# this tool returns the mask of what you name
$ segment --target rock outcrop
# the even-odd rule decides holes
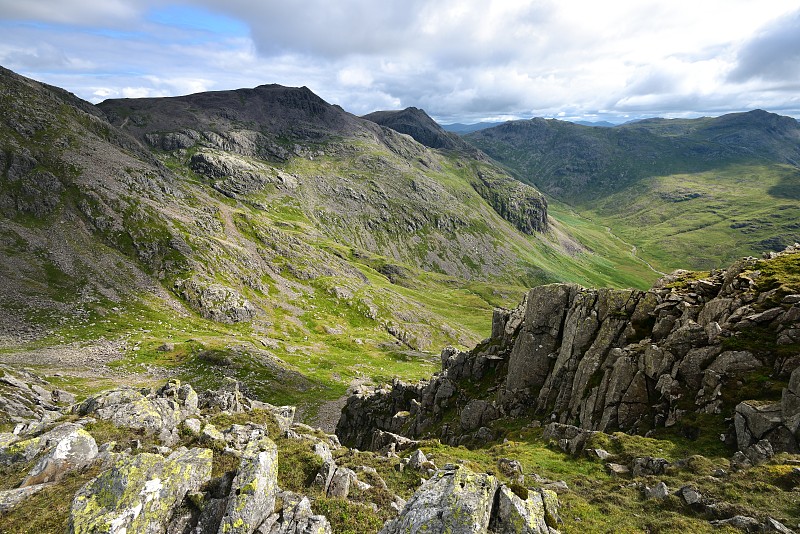
[[[164,532],[175,507],[181,503],[187,493],[199,490],[200,486],[210,479],[212,467],[212,452],[207,448],[175,451],[166,458],[157,454],[143,453],[132,456],[124,456],[111,468],[86,485],[78,492],[73,500],[68,530],[69,534],[79,534],[97,532],[128,532],[153,533]]]
[[[652,429],[680,425],[688,412],[737,419],[727,438],[743,447],[766,438],[776,450],[798,451],[798,396],[800,355],[800,296],[766,278],[760,283],[761,269],[770,270],[773,261],[800,261],[800,248],[792,247],[765,260],[745,259],[728,269],[697,279],[682,271],[661,279],[650,291],[595,289],[563,284],[535,287],[515,311],[495,310],[491,337],[468,353],[446,348],[442,354],[442,372],[430,380],[410,385],[396,380],[390,387],[360,390],[348,400],[336,430],[343,443],[368,449],[377,430],[412,437],[436,437],[455,445],[491,435],[491,422],[498,417],[527,417],[573,424],[587,430],[638,432],[643,434]],[[762,377],[786,385],[782,399],[774,397],[773,390],[757,389]],[[757,402],[742,403],[749,395],[762,396]]]
[[[557,527],[558,501],[554,492],[543,489],[528,492],[524,497],[517,495],[507,486],[502,484],[492,475],[475,473],[462,466],[449,464],[434,474],[410,499],[398,517],[385,525],[379,534],[398,534],[408,532],[446,532],[456,534],[477,534],[491,531],[500,534],[512,533],[545,534]]]

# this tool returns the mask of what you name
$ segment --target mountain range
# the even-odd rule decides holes
[[[689,120],[650,119],[609,128],[544,119],[505,122],[460,136],[441,127],[421,109],[378,111],[359,118],[304,88],[270,85],[165,98],[111,99],[94,106],[61,89],[0,69],[0,530],[11,532],[230,532],[265,533],[450,531],[457,532],[711,532],[713,528],[787,532],[796,523],[800,432],[800,245],[784,247],[800,239],[800,127],[794,119],[760,111]]]
[[[662,270],[686,267],[706,269],[720,267],[740,256],[780,249],[800,240],[800,169],[800,126],[795,119],[757,110],[711,118],[689,119],[649,119],[607,128],[594,128],[551,119],[514,121],[466,135],[465,139],[505,166],[517,178],[570,205],[583,216],[606,224],[619,236],[637,246],[640,254]]]

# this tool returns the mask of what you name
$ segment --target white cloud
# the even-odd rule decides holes
[[[233,88],[271,83],[309,87],[327,100],[359,115],[379,108],[421,107],[442,121],[466,122],[499,117],[557,116],[625,119],[629,114],[702,114],[749,109],[754,106],[800,115],[796,88],[800,81],[800,17],[795,0],[776,0],[755,4],[749,0],[649,0],[616,0],[613,4],[591,0],[440,0],[432,3],[421,0],[299,0],[293,3],[277,0],[189,0],[172,5],[152,0],[114,0],[98,3],[85,0],[0,0],[0,61],[6,66],[93,99],[132,94],[151,96]],[[170,9],[170,20],[177,20],[187,5],[203,24],[170,27],[164,19],[148,20],[153,9]],[[213,33],[213,14],[226,17],[225,32]],[[232,34],[230,19],[240,20],[250,30]]]

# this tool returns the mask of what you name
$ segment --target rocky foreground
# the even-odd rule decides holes
[[[155,391],[123,388],[98,393],[77,404],[68,393],[48,388],[46,383],[27,373],[4,369],[1,379],[3,412],[15,425],[12,432],[0,433],[0,462],[6,483],[15,487],[0,492],[0,515],[28,505],[33,496],[77,473],[96,473],[74,495],[61,533],[236,533],[289,534],[331,533],[331,524],[324,515],[314,513],[313,496],[344,500],[376,494],[394,518],[380,531],[387,534],[398,532],[552,532],[558,521],[558,500],[554,491],[503,485],[491,474],[473,472],[464,465],[447,464],[440,470],[419,451],[399,461],[393,451],[381,458],[429,477],[407,503],[387,489],[387,483],[367,464],[351,469],[336,463],[346,453],[336,437],[294,421],[294,407],[276,407],[243,396],[234,380],[220,390],[198,394],[190,385],[171,381]],[[314,470],[300,482],[313,497],[279,488],[279,471],[297,467],[283,464],[279,459],[287,447],[303,450]],[[109,432],[109,428],[121,430],[112,432],[126,441],[98,439]],[[26,532],[26,525],[15,525],[15,531]],[[377,516],[378,503],[368,503]]]

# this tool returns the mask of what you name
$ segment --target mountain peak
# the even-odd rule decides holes
[[[362,118],[410,136],[420,143],[431,148],[449,150],[464,149],[469,147],[460,138],[446,131],[423,110],[415,107],[410,107],[400,110],[378,111],[362,116]]]

